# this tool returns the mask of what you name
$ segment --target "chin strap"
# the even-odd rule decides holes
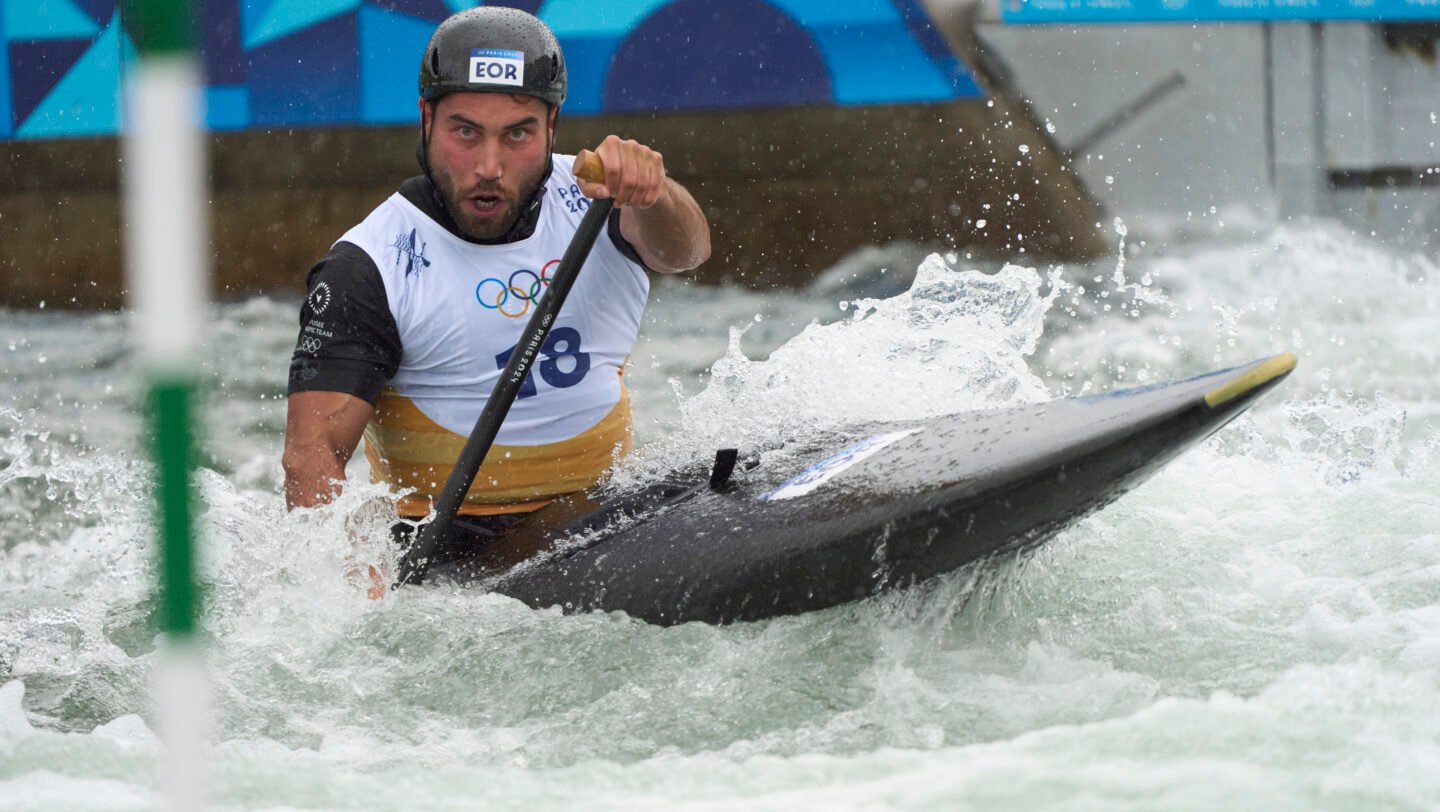
[[[423,129],[417,141],[416,156],[423,173],[430,185],[431,193],[440,208],[449,219],[449,223],[441,223],[450,231],[466,241],[479,244],[505,244],[525,239],[532,235],[538,223],[546,183],[553,172],[553,139],[551,128],[547,125],[546,168],[533,190],[523,203],[520,215],[512,226],[506,233],[495,239],[481,240],[469,236],[459,230],[457,221],[433,176],[428,158],[429,128]],[[431,128],[433,124],[434,102],[430,101],[432,115]],[[555,123],[558,130],[558,115]]]

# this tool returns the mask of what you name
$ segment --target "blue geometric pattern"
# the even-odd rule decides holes
[[[247,49],[252,49],[358,8],[361,0],[251,0],[241,6],[251,6],[253,11],[242,16],[244,23],[244,44]]]
[[[10,49],[7,35],[6,12],[0,9],[0,139],[8,139],[14,130],[11,94],[10,63],[9,55]]]
[[[16,60],[16,66],[11,101],[15,123],[23,122],[37,109],[51,91],[84,56],[94,43],[92,40],[52,39],[12,43],[11,48]]]
[[[565,114],[929,102],[981,97],[971,71],[954,56],[915,0],[499,0],[491,3],[535,12],[558,33],[571,74]],[[434,27],[453,11],[484,3],[476,0],[196,0],[200,16],[200,53],[206,75],[206,122],[212,130],[408,123],[416,120],[416,78],[420,54]],[[0,0],[0,139],[115,134],[121,126],[120,78],[135,49],[118,17],[117,0]]]
[[[92,38],[98,34],[101,28],[91,16],[65,0],[6,0],[3,5],[4,26],[9,38],[17,41]]]
[[[790,104],[826,104],[833,98],[832,75],[814,36],[788,14],[763,0],[729,0],[726,13],[735,15],[736,24],[719,30],[712,28],[714,6],[706,0],[678,0],[656,9],[618,40],[614,51],[599,47],[595,39],[585,40],[595,51],[583,51],[585,58],[610,64],[610,71],[575,71],[579,75],[590,73],[605,80],[604,97],[590,95],[592,88],[584,84],[572,92],[566,106],[580,112],[601,109],[624,111],[675,110],[693,107],[696,100],[708,100],[713,107],[772,107]],[[687,42],[684,48],[653,48],[651,43]],[[722,85],[713,81],[717,68],[728,77]]]
[[[1432,0],[1308,0],[1304,3],[1285,0],[1248,0],[1244,3],[1225,0],[1073,0],[1067,3],[1048,0],[1003,0],[1001,5],[1004,22],[1015,24],[1065,23],[1069,24],[1234,22],[1319,21],[1407,22],[1440,20],[1440,5]]]
[[[20,95],[21,87],[12,88],[16,118],[24,118],[15,122],[14,135],[20,138],[45,138],[84,135],[102,135],[117,132],[120,126],[120,89],[116,78],[122,73],[122,61],[134,56],[134,49],[120,24],[118,12],[112,12],[111,20],[93,41],[84,46],[82,54],[65,70],[59,71],[54,84],[35,104]],[[28,63],[16,65],[13,74],[16,78],[24,76]],[[36,86],[27,84],[22,89],[33,94]],[[19,43],[10,43],[14,54]],[[48,44],[55,46],[63,43],[52,40]],[[74,48],[75,41],[62,42]],[[33,48],[40,43],[25,43]]]
[[[433,20],[367,6],[360,11],[359,51],[361,57],[360,74],[362,120],[374,123],[406,123],[415,121],[419,115],[415,99],[419,57],[435,27]],[[409,104],[396,104],[396,100],[409,100]]]
[[[269,127],[300,125],[341,124],[360,122],[359,56],[356,45],[358,22],[356,13],[346,13],[288,34],[246,51],[252,126]]]

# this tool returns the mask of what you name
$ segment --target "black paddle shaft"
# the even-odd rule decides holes
[[[398,586],[422,578],[436,548],[447,532],[519,391],[540,352],[561,308],[613,207],[613,199],[592,200],[556,271],[528,323],[516,350],[507,362],[439,496],[433,519],[422,528],[416,541],[400,558]]]

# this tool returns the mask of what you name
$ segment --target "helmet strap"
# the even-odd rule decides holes
[[[430,184],[435,196],[442,208],[453,222],[453,214],[449,212],[448,205],[439,192],[439,187],[434,179],[428,157],[428,146],[433,126],[436,102],[428,99],[425,103],[429,112],[429,125],[427,126],[424,115],[422,114],[420,135],[417,140],[416,153],[417,160],[425,177]]]

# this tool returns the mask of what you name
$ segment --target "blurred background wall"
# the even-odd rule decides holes
[[[1427,0],[1311,0],[1305,4],[1215,0],[511,0],[554,26],[567,53],[572,82],[557,146],[572,153],[612,132],[649,143],[665,153],[669,171],[693,190],[714,223],[716,252],[697,277],[755,287],[800,285],[862,247],[957,248],[1041,262],[1088,259],[1114,251],[1117,216],[1136,237],[1160,243],[1269,228],[1292,218],[1319,217],[1434,253],[1440,240],[1440,72],[1436,58],[1440,8]],[[219,295],[299,289],[313,260],[416,169],[415,79],[419,54],[436,23],[469,0],[203,0],[201,23],[214,198],[211,202]],[[110,307],[121,304],[119,178],[120,83],[133,51],[115,0],[0,0],[0,305]]]
[[[1099,211],[1030,126],[1015,123],[921,5],[911,0],[523,0],[505,3],[538,13],[561,37],[572,79],[557,141],[562,152],[592,146],[611,131],[661,149],[672,174],[693,189],[715,225],[715,252],[699,278],[757,286],[802,284],[857,247],[888,243],[963,246],[1046,257],[1090,256],[1105,249],[1095,225]],[[312,261],[407,177],[416,173],[416,78],[421,50],[437,22],[469,2],[444,0],[203,0],[201,21],[208,86],[205,117],[212,132],[212,214],[220,295],[299,288]],[[120,303],[118,180],[119,83],[133,49],[113,0],[5,0],[0,137],[5,137],[0,179],[0,304],[110,307]]]
[[[1440,5],[1428,0],[1312,0],[1302,3],[1261,0],[1001,0],[983,3],[936,0],[930,6],[939,19],[966,16],[1004,93],[1023,101],[1054,130],[1056,142],[1086,186],[1109,211],[1122,215],[1130,227],[1162,240],[1261,228],[1296,218],[1327,218],[1368,235],[1435,254],[1440,248],[1440,116]]]

